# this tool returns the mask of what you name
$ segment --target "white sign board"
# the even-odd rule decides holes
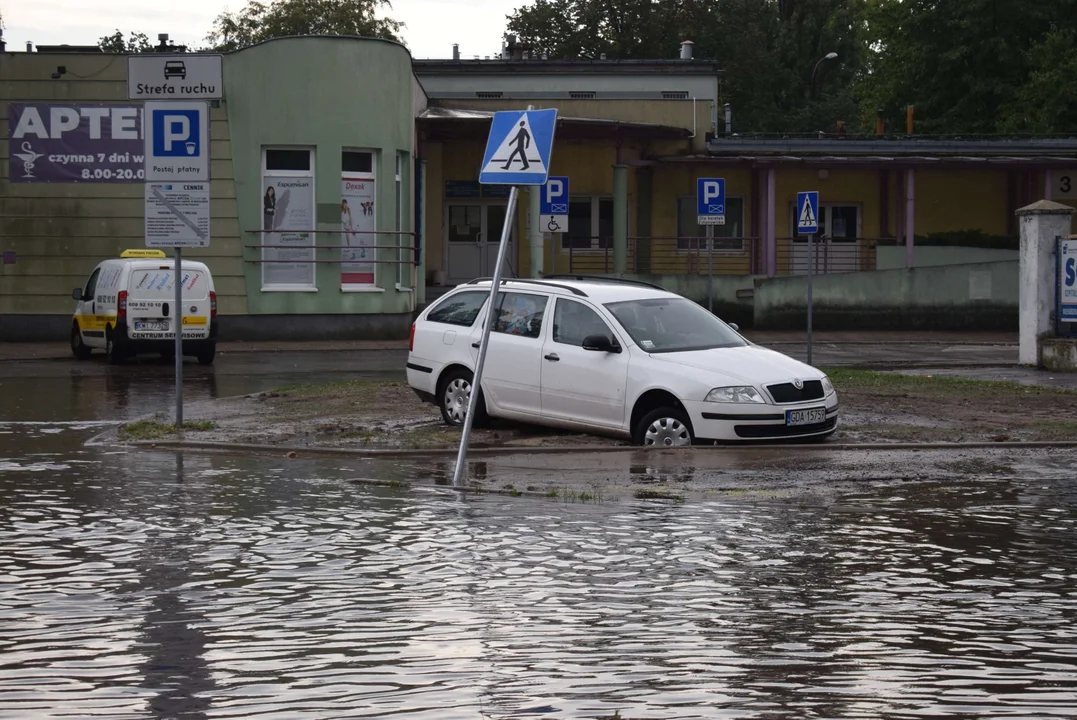
[[[145,183],[145,232],[146,246],[152,248],[181,247],[207,247],[210,243],[210,183]]]
[[[129,98],[141,100],[180,99],[219,99],[223,96],[222,56],[210,54],[165,54],[148,53],[128,56],[128,82]]]
[[[158,182],[208,181],[210,164],[209,109],[205,101],[153,101],[144,104],[143,120],[145,181]]]
[[[1063,238],[1059,247],[1059,267],[1060,273],[1058,290],[1059,294],[1060,317],[1063,322],[1077,322],[1077,238]]]

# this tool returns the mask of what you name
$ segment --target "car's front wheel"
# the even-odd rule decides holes
[[[442,378],[438,394],[438,404],[446,424],[452,426],[462,426],[465,422],[472,389],[473,375],[470,371],[462,368],[457,368],[450,371]],[[478,427],[486,420],[486,410],[484,401],[480,392],[476,409],[476,416],[473,421],[473,426]]]
[[[91,351],[90,347],[86,346],[81,335],[79,327],[77,323],[73,323],[71,333],[71,347],[73,355],[77,360],[86,360],[91,356]]]
[[[690,422],[685,412],[676,407],[660,407],[643,416],[634,430],[634,440],[636,445],[647,447],[676,447],[693,445],[694,437]]]

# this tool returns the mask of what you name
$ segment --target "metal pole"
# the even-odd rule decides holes
[[[501,272],[515,215],[516,206],[518,198],[518,187],[512,186],[509,197],[506,216],[502,231],[496,264],[491,283],[491,288],[476,367],[474,372],[471,390],[452,483],[457,486],[461,480],[466,460],[467,449],[481,387],[481,379],[490,335],[495,316],[495,307],[501,276]]]
[[[812,365],[812,347],[813,333],[812,326],[813,304],[813,294],[814,254],[815,234],[811,233],[808,237],[808,263],[807,286],[807,364]]]
[[[546,273],[547,275],[556,274],[556,259],[557,247],[561,235],[558,231],[554,233],[551,233],[551,241],[550,264],[549,272]]]
[[[708,310],[713,314],[713,254],[714,226],[709,223],[706,227],[706,234],[708,250]]]
[[[183,370],[182,333],[183,329],[182,322],[183,316],[182,283],[181,266],[182,252],[180,247],[176,247],[174,252],[175,258],[174,268],[175,272],[175,307],[174,311],[175,343],[175,384],[176,402],[175,425],[177,432],[182,432],[183,424],[183,401],[182,386]]]

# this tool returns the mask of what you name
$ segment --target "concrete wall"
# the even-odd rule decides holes
[[[1018,260],[1020,254],[1018,250],[948,246],[916,246],[915,251],[915,267],[921,267]],[[876,270],[900,269],[905,267],[906,254],[904,245],[898,246],[877,246],[876,251]]]
[[[1018,324],[1018,289],[1019,261],[998,262],[839,274],[813,278],[813,326],[819,330],[968,330],[1015,331]],[[803,329],[806,325],[807,277],[797,276],[761,280],[754,296],[754,327],[758,329]]]

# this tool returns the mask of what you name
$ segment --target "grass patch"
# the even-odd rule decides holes
[[[633,494],[635,499],[656,500],[669,500],[677,502],[684,502],[684,498],[676,493],[661,490],[649,489],[636,489]]]
[[[147,420],[141,420],[119,426],[119,433],[122,438],[136,440],[146,440],[159,439],[174,433],[176,429],[174,424]],[[204,420],[197,420],[193,421],[184,421],[183,430],[202,431],[210,431],[218,427],[215,422]]]
[[[929,397],[989,397],[994,400],[1003,400],[1007,397],[1054,397],[1060,395],[1077,395],[1076,391],[1027,385],[1006,381],[994,381],[944,376],[910,375],[893,372],[882,372],[841,367],[824,369],[838,391],[869,392],[915,395]]]

